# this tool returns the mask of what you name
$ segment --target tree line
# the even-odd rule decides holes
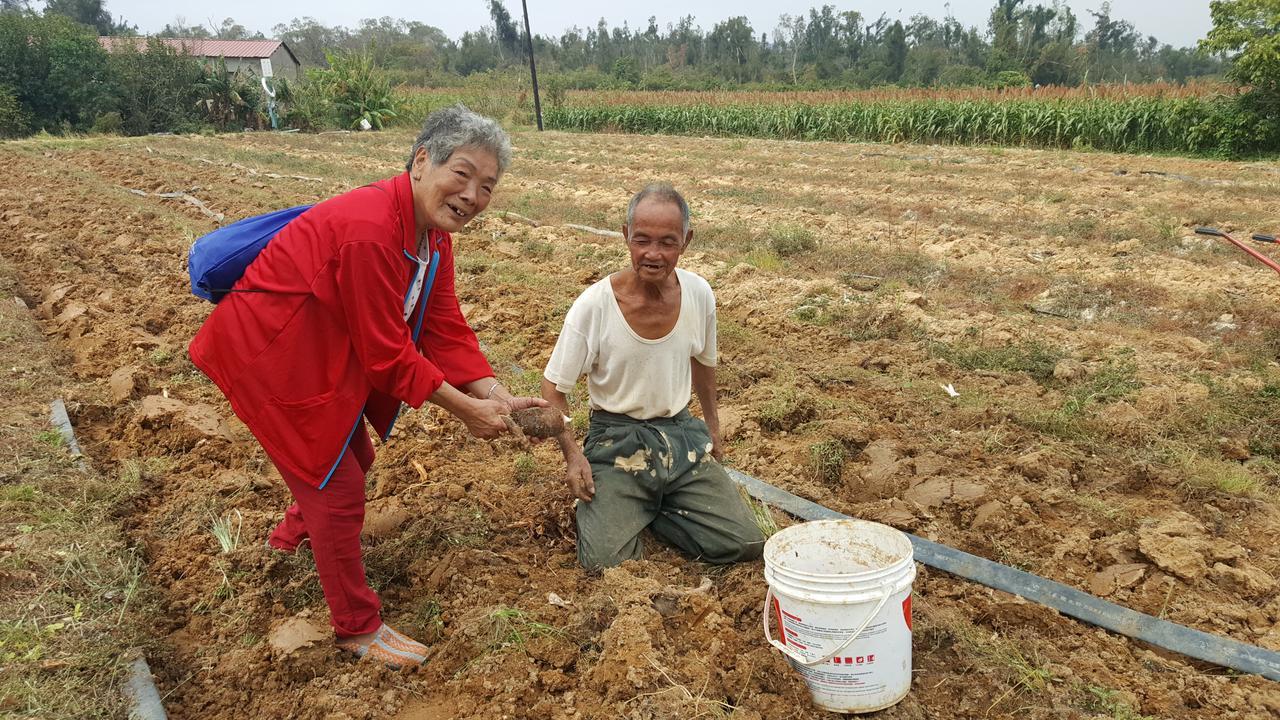
[[[1059,0],[1046,4],[1020,0],[995,0],[985,27],[965,26],[948,14],[940,19],[918,14],[903,22],[823,5],[795,15],[782,14],[773,28],[756,28],[742,15],[721,20],[704,29],[691,14],[662,25],[654,15],[644,27],[610,26],[603,17],[593,26],[568,28],[559,34],[533,37],[535,57],[545,73],[559,76],[567,88],[708,89],[744,86],[827,88],[858,88],[882,85],[937,86],[1028,84],[1051,85],[1185,80],[1221,73],[1222,60],[1194,48],[1178,48],[1141,33],[1130,21],[1115,18],[1107,1],[1083,19]],[[460,77],[527,64],[522,28],[501,0],[484,0],[491,24],[465,32],[455,41],[438,28],[421,22],[387,17],[364,19],[354,27],[330,26],[308,16],[271,27],[271,36],[285,41],[305,65],[324,67],[327,53],[339,50],[367,52],[398,81],[429,85],[454,84]],[[63,14],[104,34],[137,34],[138,28],[110,15],[103,0],[49,0],[43,12]],[[226,17],[218,26],[190,25],[180,18],[164,27],[157,36],[229,39],[262,39],[265,35]],[[0,9],[31,9],[26,0],[0,0]]]
[[[1085,23],[1064,3],[1032,4],[1025,0],[996,0],[985,28],[966,27],[949,15],[941,19],[917,14],[905,22],[822,5],[796,15],[781,15],[774,28],[756,28],[743,16],[720,20],[705,31],[690,14],[662,27],[654,15],[644,28],[609,25],[604,18],[588,28],[571,27],[557,36],[537,35],[533,38],[535,57],[546,73],[563,75],[572,87],[701,89],[747,85],[822,87],[868,87],[880,85],[947,86],[1008,83],[1075,85],[1086,82],[1182,81],[1221,72],[1221,60],[1192,48],[1177,48],[1140,33],[1131,22],[1113,17],[1109,3],[1103,2]],[[527,63],[523,33],[501,0],[486,0],[492,24],[466,32],[455,42],[437,28],[421,23],[390,18],[366,19],[355,28],[329,27],[307,17],[273,27],[274,35],[287,42],[304,63],[321,63],[327,47],[370,48],[381,65],[427,83]]]

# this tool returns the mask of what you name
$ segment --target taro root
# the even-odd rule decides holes
[[[510,415],[513,421],[526,436],[533,438],[549,438],[557,436],[564,430],[566,418],[555,407],[536,407],[513,411]]]

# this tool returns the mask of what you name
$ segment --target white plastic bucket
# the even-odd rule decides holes
[[[768,540],[764,550],[765,578],[768,584],[763,617],[765,636],[773,646],[785,654],[807,683],[816,706],[843,713],[863,713],[881,710],[900,701],[911,688],[911,589],[916,573],[911,543],[904,533],[879,523],[856,520],[823,520],[799,524],[780,531]],[[771,620],[779,625],[778,639],[770,631]]]

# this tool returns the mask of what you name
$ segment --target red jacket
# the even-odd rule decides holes
[[[406,322],[404,312],[411,285],[426,259],[418,259],[411,182],[407,173],[321,202],[288,224],[249,266],[241,279],[215,308],[189,346],[190,359],[224,392],[237,416],[246,424],[275,462],[322,488],[341,457],[363,413],[385,439],[402,401],[418,408],[445,380],[457,387],[493,374],[461,312],[455,291],[451,235],[431,229],[427,241],[440,254],[434,283]],[[420,320],[423,326],[416,347],[411,333]]]

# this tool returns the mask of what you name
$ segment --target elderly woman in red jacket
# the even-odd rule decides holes
[[[510,139],[495,122],[459,106],[431,113],[414,145],[405,173],[321,202],[292,221],[267,246],[206,321],[188,348],[193,362],[214,381],[279,470],[295,501],[268,539],[269,546],[288,553],[309,541],[340,648],[396,666],[422,663],[426,648],[382,623],[378,596],[366,583],[360,543],[365,503],[365,475],[375,456],[365,420],[385,441],[403,402],[417,408],[429,400],[459,418],[476,438],[493,438],[506,431],[510,411],[546,403],[538,399],[513,397],[496,379],[462,313],[456,296],[452,234],[485,209],[511,157]]]

